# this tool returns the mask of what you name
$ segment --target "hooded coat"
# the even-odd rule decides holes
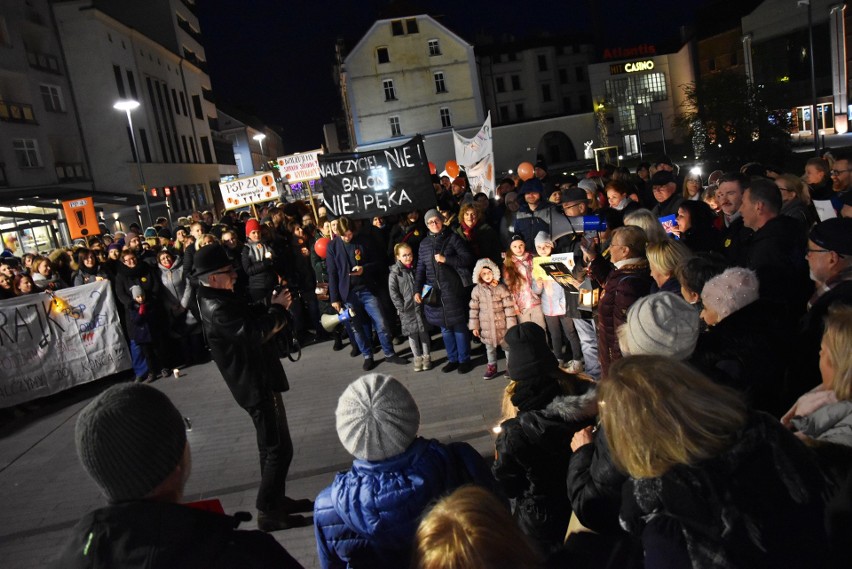
[[[442,444],[435,440],[418,438],[402,454],[380,461],[354,460],[351,470],[336,474],[333,484],[319,493],[315,501],[314,514],[315,533],[320,564],[324,569],[352,567],[407,567],[415,533],[422,514],[431,503],[464,484],[473,483],[493,489],[493,481],[481,456],[467,443]]]
[[[480,282],[480,274],[483,268],[489,268],[494,276],[494,282],[499,279],[499,269],[495,263],[486,257],[477,261],[471,278],[475,284],[471,294],[469,320],[468,326],[470,330],[480,330],[480,340],[485,344],[491,346],[497,346],[502,344],[507,330],[517,324],[517,320],[513,296],[506,286],[501,283],[497,282],[496,286]]]
[[[428,333],[428,328],[423,315],[423,305],[414,302],[415,286],[415,267],[407,268],[398,260],[391,268],[388,281],[390,297],[398,313],[401,324],[402,333],[407,336],[413,336],[421,332]]]
[[[563,542],[571,514],[571,503],[568,496],[566,480],[571,455],[570,444],[574,434],[592,423],[597,413],[596,392],[588,387],[586,392],[580,395],[557,395],[544,409],[519,412],[517,416],[503,422],[496,443],[496,459],[492,467],[492,471],[504,493],[513,501],[513,514],[521,529],[546,551],[558,548]]]

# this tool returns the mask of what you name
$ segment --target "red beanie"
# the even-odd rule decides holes
[[[255,230],[260,231],[261,227],[259,221],[253,218],[251,218],[246,221],[245,227],[245,231],[247,238],[251,232]]]

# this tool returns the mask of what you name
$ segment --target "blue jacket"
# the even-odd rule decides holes
[[[320,492],[315,501],[314,522],[319,560],[324,569],[354,567],[407,567],[419,518],[428,505],[462,485],[473,482],[494,489],[494,481],[482,457],[467,443],[444,444],[418,437],[403,454],[381,461],[354,460],[351,470],[337,474],[331,486]]]
[[[350,290],[350,271],[352,267],[342,239],[336,236],[327,246],[326,267],[327,265],[330,302],[347,302]],[[353,237],[350,243],[360,249],[361,259],[359,263],[364,270],[362,276],[363,282],[371,291],[375,293],[375,274],[381,263],[374,244],[367,238],[359,234]]]

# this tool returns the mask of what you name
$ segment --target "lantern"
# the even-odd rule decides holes
[[[590,278],[586,278],[578,287],[579,293],[578,309],[592,311],[598,304],[600,292],[600,288],[594,286],[593,282]]]

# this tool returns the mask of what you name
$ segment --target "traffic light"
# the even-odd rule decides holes
[[[151,188],[150,192],[151,192],[152,197],[156,197],[158,196],[158,192],[157,188]]]

